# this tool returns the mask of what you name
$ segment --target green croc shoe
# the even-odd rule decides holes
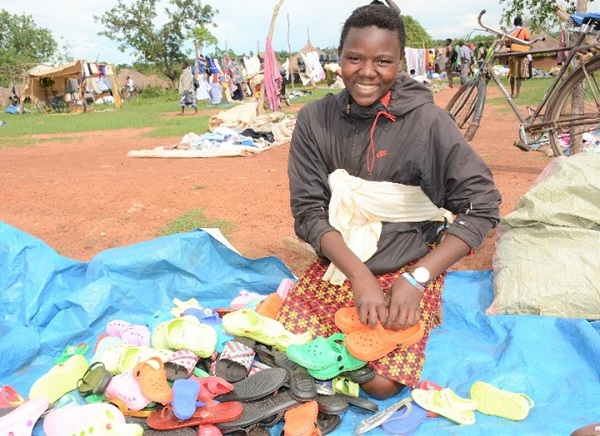
[[[323,356],[318,356],[311,362],[319,362],[327,365],[320,368],[308,368],[309,374],[314,378],[320,380],[328,380],[338,376],[342,373],[356,370],[365,366],[367,362],[358,359],[351,355],[345,345],[345,335],[340,333],[336,333],[320,344],[323,350],[324,355],[331,356],[326,360]],[[308,355],[303,358],[306,359]]]

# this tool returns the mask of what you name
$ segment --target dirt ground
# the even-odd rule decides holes
[[[298,276],[314,257],[295,239],[289,206],[288,183],[286,176],[288,144],[249,157],[186,159],[128,158],[126,153],[133,149],[148,149],[178,142],[182,137],[155,139],[141,138],[141,129],[124,129],[115,131],[73,134],[73,139],[59,142],[51,136],[41,137],[36,145],[24,148],[0,149],[0,186],[2,194],[1,220],[42,240],[62,255],[81,261],[88,261],[96,254],[109,248],[130,245],[155,238],[168,223],[193,208],[203,208],[208,218],[232,221],[237,228],[228,236],[230,241],[242,255],[251,258],[277,256]],[[517,136],[518,123],[512,112],[501,113],[487,105],[482,125],[472,145],[490,165],[503,198],[501,212],[503,216],[512,211],[518,198],[527,191],[550,160],[540,152],[523,152],[511,145]],[[473,257],[462,260],[452,269],[465,270],[490,269],[495,246],[495,231],[494,230]],[[444,107],[454,91],[447,89],[435,94],[436,103]],[[490,89],[489,94],[493,97],[495,89]]]

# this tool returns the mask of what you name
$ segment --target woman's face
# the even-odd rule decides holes
[[[362,106],[370,106],[381,98],[392,88],[397,74],[401,68],[403,55],[400,50],[400,43],[396,32],[374,26],[363,28],[350,27],[345,40],[340,55],[341,76],[348,91],[356,103]]]

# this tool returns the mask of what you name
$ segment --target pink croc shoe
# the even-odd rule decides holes
[[[139,384],[130,371],[126,371],[113,377],[108,385],[106,389],[106,395],[109,399],[114,398],[122,401],[129,410],[139,411],[147,407],[151,402],[151,400],[145,397],[142,392]]]
[[[210,424],[203,424],[198,427],[197,435],[200,436],[222,436],[223,434],[219,428],[214,425]]]
[[[8,414],[0,417],[0,434],[5,435],[26,436],[30,436],[36,423],[40,417],[49,407],[49,401],[45,398],[40,398],[27,401]]]
[[[147,326],[132,324],[126,321],[120,320],[114,320],[107,323],[106,332],[108,336],[121,338],[122,342],[125,344],[144,346],[150,346],[150,331]]]
[[[276,292],[278,294],[281,296],[282,300],[286,299],[288,295],[290,290],[292,289],[294,285],[294,281],[288,278],[284,278],[280,283]]]
[[[113,405],[105,403],[96,403],[94,404],[81,405],[52,410],[44,419],[43,429],[46,436],[52,436],[75,435],[81,436],[86,435],[105,435],[134,436],[143,435],[143,428],[138,424],[130,424],[126,423],[125,417],[117,407]]]

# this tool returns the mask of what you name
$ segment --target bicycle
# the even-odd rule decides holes
[[[41,99],[36,102],[35,107],[39,113],[47,114],[54,113],[64,113],[69,112],[70,106],[65,100],[64,95],[59,95],[56,91],[52,90],[53,95],[51,98],[48,94],[48,92],[45,93],[45,99],[41,101]]]
[[[129,103],[132,98],[137,99],[138,95],[138,94],[137,90],[133,89],[132,91],[129,87],[126,86],[122,86],[124,87],[121,87],[120,92],[121,101]]]
[[[523,150],[528,151],[548,141],[554,156],[564,155],[563,148],[578,147],[586,134],[594,136],[600,122],[600,61],[598,35],[594,32],[600,28],[600,14],[592,13],[571,15],[570,19],[572,26],[578,26],[576,42],[568,46],[522,52],[510,51],[501,51],[506,39],[510,39],[513,43],[530,46],[541,39],[525,41],[512,36],[506,31],[499,31],[482,24],[482,18],[487,10],[482,10],[478,17],[478,23],[486,31],[498,37],[489,48],[483,63],[474,73],[472,79],[461,87],[445,107],[454,117],[465,138],[469,141],[473,139],[481,123],[485,103],[488,81],[492,80],[498,87],[519,121],[519,141],[515,141],[515,145]],[[527,107],[527,114],[517,106],[500,80],[494,69],[495,61],[511,56],[523,56],[540,53],[556,53],[560,51],[568,51],[568,56],[536,108]],[[586,41],[588,35],[595,36],[595,42],[590,44]],[[570,71],[573,61],[577,61],[578,65]]]

